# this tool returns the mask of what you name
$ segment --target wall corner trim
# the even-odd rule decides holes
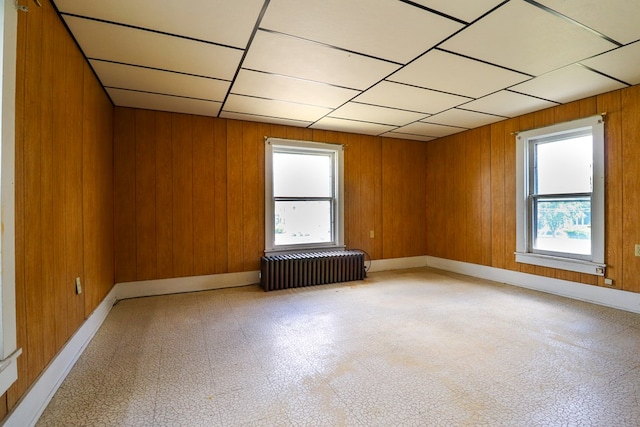
[[[427,265],[432,268],[439,269],[493,281],[540,291],[574,299],[640,314],[640,293],[631,292],[607,288],[540,276],[492,267],[433,257],[428,257]]]
[[[86,347],[105,320],[116,300],[115,286],[74,334],[40,375],[8,415],[3,422],[3,427],[34,426],[46,408],[52,398]]]

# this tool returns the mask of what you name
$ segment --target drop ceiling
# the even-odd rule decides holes
[[[188,1],[140,0],[81,1],[53,0],[57,9],[115,105],[410,139],[426,141],[548,107],[640,83],[640,0],[507,0],[192,0]]]

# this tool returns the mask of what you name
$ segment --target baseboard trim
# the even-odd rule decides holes
[[[31,386],[11,412],[7,416],[3,422],[4,427],[15,427],[34,426],[71,369],[106,318],[116,300],[115,289],[112,289],[109,293],[75,333]]]
[[[423,267],[428,265],[428,256],[416,256],[414,257],[410,257],[386,259],[372,260],[368,272],[376,272],[394,270]]]
[[[457,261],[433,257],[428,257],[427,266],[434,268],[508,284],[544,292],[614,308],[636,313],[640,313],[640,293],[631,292],[577,283],[558,279],[518,272],[486,266]]]
[[[250,271],[246,272],[228,273],[221,274],[197,276],[130,282],[122,282],[115,285],[117,300],[132,298],[198,291],[210,290],[251,285],[256,284],[260,282],[260,271]]]

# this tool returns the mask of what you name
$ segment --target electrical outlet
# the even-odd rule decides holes
[[[640,257],[640,244],[636,244],[635,247],[635,255],[636,257]]]
[[[370,238],[374,238],[374,230],[370,230]]]
[[[82,287],[80,277],[76,277],[75,282],[76,290],[76,294],[78,294],[78,295],[82,293]]]
[[[613,286],[613,279],[609,278],[605,278],[604,280],[604,284],[607,286]]]

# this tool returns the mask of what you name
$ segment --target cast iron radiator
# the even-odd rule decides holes
[[[266,256],[261,258],[261,286],[265,291],[349,281],[360,280],[365,278],[364,259],[364,253],[359,251],[334,251],[330,252],[322,252]]]

